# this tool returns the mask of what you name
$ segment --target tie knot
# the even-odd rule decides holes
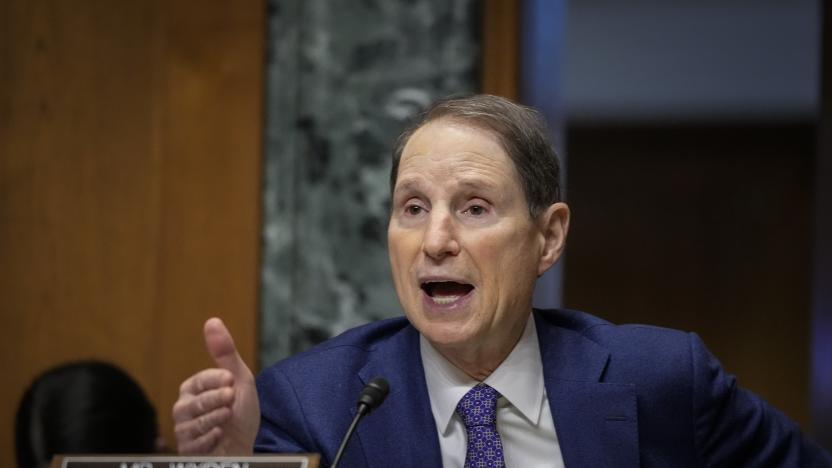
[[[476,426],[496,426],[496,411],[497,401],[501,395],[493,388],[481,382],[466,393],[457,405],[456,411],[461,417],[466,427],[469,428]]]

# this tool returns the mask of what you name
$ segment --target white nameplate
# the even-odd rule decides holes
[[[90,455],[77,456],[73,455],[56,456],[52,463],[52,468],[317,468],[319,456],[315,454],[301,454],[297,455],[270,455],[239,457],[199,457],[177,456],[107,455],[94,456]]]

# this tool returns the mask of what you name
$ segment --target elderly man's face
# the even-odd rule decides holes
[[[389,252],[396,290],[407,317],[424,336],[440,349],[475,350],[497,344],[512,346],[522,330],[531,307],[531,299],[536,278],[557,259],[545,253],[549,247],[546,230],[539,221],[531,218],[516,169],[494,135],[487,131],[458,122],[440,119],[427,124],[415,132],[403,150],[393,195],[393,208],[388,230]]]

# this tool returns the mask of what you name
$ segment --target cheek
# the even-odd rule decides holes
[[[415,263],[419,250],[419,243],[418,238],[414,234],[391,230],[388,233],[388,247],[390,263],[393,276],[396,283],[406,284],[408,273]]]
[[[479,269],[488,273],[492,281],[496,281],[504,290],[509,284],[512,289],[519,284],[521,285],[534,280],[537,276],[538,256],[536,255],[538,250],[533,237],[528,231],[522,230],[510,229],[502,232],[490,234],[481,238],[476,248],[477,252],[473,256],[477,260]]]

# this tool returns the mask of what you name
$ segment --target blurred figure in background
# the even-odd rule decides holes
[[[48,466],[54,454],[152,453],[161,448],[155,410],[139,385],[125,372],[111,364],[93,361],[87,361],[62,365],[49,370],[37,377],[25,393],[18,409],[16,420],[16,455],[19,468],[37,468]]]

